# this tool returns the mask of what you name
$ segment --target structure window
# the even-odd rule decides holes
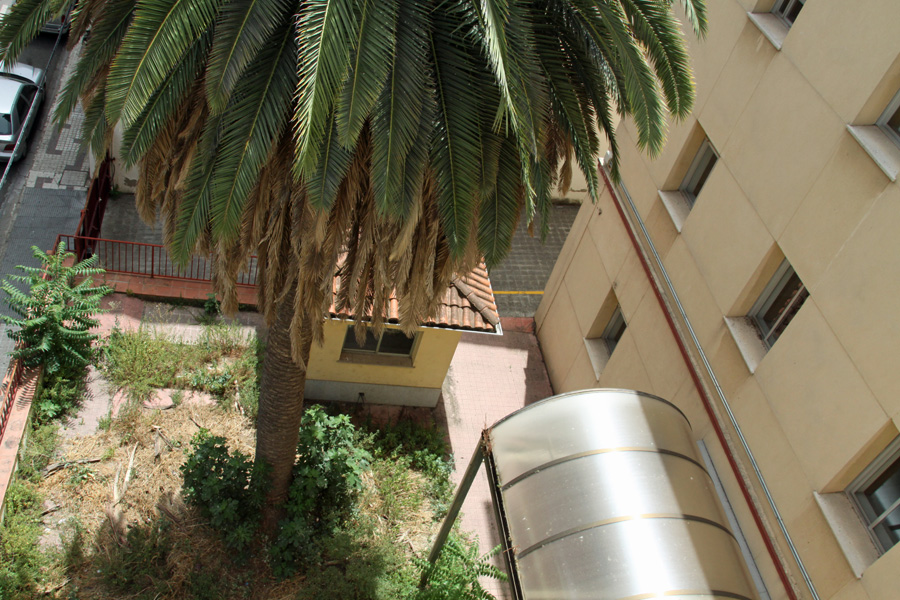
[[[599,380],[614,350],[624,334],[626,327],[626,323],[617,299],[611,290],[597,314],[591,327],[584,339],[588,357],[592,365],[595,375]]]
[[[860,474],[847,490],[848,494],[861,513],[871,535],[884,552],[900,541],[900,438],[896,438],[881,455]]]
[[[789,27],[794,23],[801,10],[805,4],[806,0],[779,0],[775,5],[772,12],[776,15]]]
[[[877,126],[882,129],[895,144],[900,145],[900,92],[898,92],[889,104],[884,112],[876,122]]]
[[[689,205],[692,207],[696,199],[709,177],[711,172],[717,161],[717,155],[709,140],[704,140],[699,149],[679,189],[684,195]]]
[[[606,327],[601,335],[601,339],[606,343],[609,353],[611,355],[623,334],[626,328],[626,324],[620,307],[617,306]]]
[[[353,326],[348,326],[343,346],[341,353],[369,354],[407,357],[411,357],[416,337],[409,338],[402,331],[395,329],[385,329],[377,338],[371,330],[367,330],[364,343],[360,345],[357,341]]]
[[[802,282],[788,262],[784,260],[754,306],[749,315],[760,331],[763,342],[768,349],[773,345],[796,314],[809,294]]]

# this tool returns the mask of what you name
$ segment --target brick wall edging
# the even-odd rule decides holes
[[[42,370],[39,366],[25,370],[14,400],[11,414],[2,438],[0,442],[0,525],[5,514],[5,495],[12,482],[16,469],[19,451],[25,437],[25,433],[29,420],[31,407]],[[16,360],[10,365],[14,368]]]

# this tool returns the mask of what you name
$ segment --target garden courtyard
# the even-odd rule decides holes
[[[254,449],[258,359],[265,347],[259,314],[248,312],[226,320],[211,306],[170,305],[116,293],[104,298],[99,327],[101,356],[89,370],[79,408],[58,425],[34,426],[20,465],[19,482],[11,489],[7,520],[5,547],[38,539],[22,572],[3,575],[20,579],[21,588],[59,598],[444,598],[445,591],[489,570],[478,558],[499,544],[486,478],[481,473],[466,500],[459,526],[431,589],[415,591],[431,541],[483,429],[514,410],[553,394],[535,337],[527,331],[530,319],[505,319],[503,336],[463,333],[446,378],[438,406],[433,409],[351,403],[308,404],[305,431],[322,433],[301,438],[296,473],[316,473],[304,493],[299,492],[278,537],[263,551],[249,524],[253,516],[251,465]],[[479,583],[497,598],[507,597],[505,583],[482,575]],[[350,465],[344,472],[330,471],[314,455]],[[339,488],[351,480],[358,484],[347,491],[321,482],[331,476]],[[203,474],[218,473],[215,482]],[[490,561],[502,568],[500,556]]]

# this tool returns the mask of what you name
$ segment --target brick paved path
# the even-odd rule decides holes
[[[505,416],[527,405],[553,394],[540,349],[534,334],[513,331],[512,320],[503,319],[504,334],[500,336],[464,332],[443,385],[441,405],[445,411],[448,431],[456,466],[454,481],[458,483],[466,469],[483,429]],[[482,553],[487,552],[501,542],[495,524],[490,492],[483,465],[462,507],[461,529],[478,533]],[[498,599],[509,598],[507,585],[501,582],[485,581],[486,586]],[[502,558],[498,556],[494,563],[503,568]]]
[[[535,231],[535,237],[530,236],[522,221],[519,226],[514,237],[510,255],[499,265],[490,271],[490,276],[496,296],[496,301],[501,317],[533,317],[542,297],[544,288],[578,211],[580,205],[554,205],[551,215],[550,230],[544,245],[540,240],[539,232]],[[535,292],[512,294],[508,292]]]

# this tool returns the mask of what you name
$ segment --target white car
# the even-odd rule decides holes
[[[38,109],[44,97],[44,71],[33,66],[22,64],[17,64],[10,66],[0,65],[0,161],[19,160],[27,150],[27,138],[37,118]],[[21,138],[21,142],[16,150],[16,144]]]

